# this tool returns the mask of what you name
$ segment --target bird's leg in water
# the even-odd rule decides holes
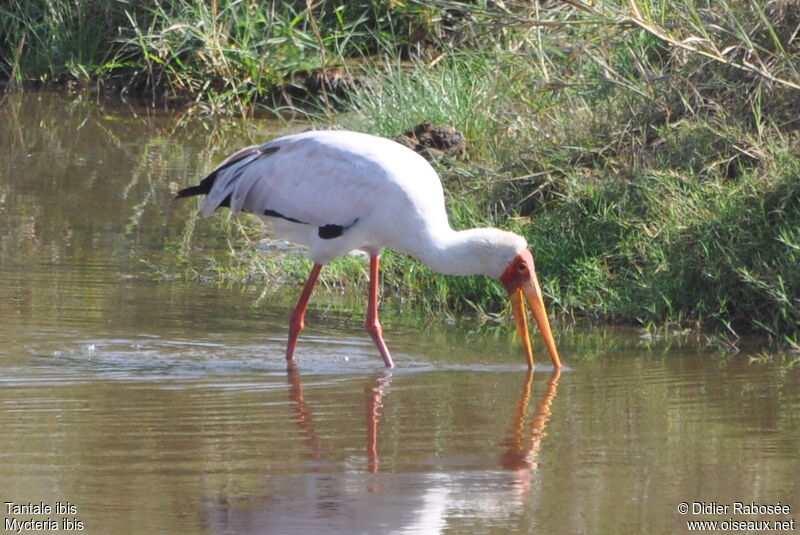
[[[370,274],[368,304],[365,324],[365,328],[372,338],[381,354],[387,368],[394,368],[393,362],[383,337],[381,325],[378,318],[379,267],[380,258],[377,254],[370,257]]]
[[[299,336],[304,327],[304,315],[313,289],[319,276],[322,266],[321,264],[315,264],[312,269],[303,291],[291,316],[290,320],[288,341],[286,353],[287,362],[292,360]]]

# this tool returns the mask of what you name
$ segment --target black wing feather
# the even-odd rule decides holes
[[[280,147],[276,146],[269,147],[262,145],[249,149],[240,151],[235,157],[225,162],[217,168],[200,182],[199,184],[179,190],[175,197],[177,199],[200,195],[207,195],[211,190],[219,172],[228,168],[244,159],[256,154],[260,156],[265,156],[278,151]],[[229,206],[229,199],[225,199],[220,206]]]

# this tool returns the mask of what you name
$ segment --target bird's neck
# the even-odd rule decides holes
[[[499,277],[514,257],[527,246],[523,237],[494,228],[478,228],[460,231],[446,228],[431,234],[418,242],[416,250],[411,253],[437,272],[449,275],[483,275]]]

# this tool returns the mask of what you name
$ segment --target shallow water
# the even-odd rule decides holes
[[[4,532],[16,532],[13,522],[53,520],[63,533],[79,525],[88,533],[286,534],[297,533],[499,534],[510,533],[684,533],[694,520],[791,522],[800,510],[800,376],[796,366],[751,363],[745,356],[722,356],[695,343],[650,343],[626,329],[561,330],[559,344],[567,369],[555,376],[537,339],[540,367],[529,376],[511,331],[461,325],[417,325],[392,316],[384,323],[398,368],[388,373],[355,315],[327,306],[330,296],[315,293],[294,372],[282,361],[288,313],[287,299],[261,295],[261,290],[153,278],[153,270],[168,265],[192,207],[176,207],[170,200],[170,182],[188,184],[234,148],[288,127],[264,122],[227,126],[187,121],[166,113],[42,94],[4,99],[0,143],[0,501],[50,506],[50,511],[3,506]],[[787,514],[733,514],[733,502],[790,505]],[[726,514],[693,513],[694,502],[729,506]],[[210,252],[224,249],[204,221],[199,224]]]

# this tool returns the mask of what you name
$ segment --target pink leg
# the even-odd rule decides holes
[[[289,327],[289,332],[286,356],[286,361],[292,361],[297,344],[299,336],[304,327],[304,316],[313,288],[316,283],[320,273],[322,266],[321,264],[315,264],[311,272],[295,308],[291,315]]]
[[[392,359],[382,335],[382,328],[378,318],[378,296],[379,274],[379,267],[380,257],[376,255],[370,257],[370,274],[368,304],[365,327],[371,336],[381,354],[386,366],[390,369],[394,367]]]

